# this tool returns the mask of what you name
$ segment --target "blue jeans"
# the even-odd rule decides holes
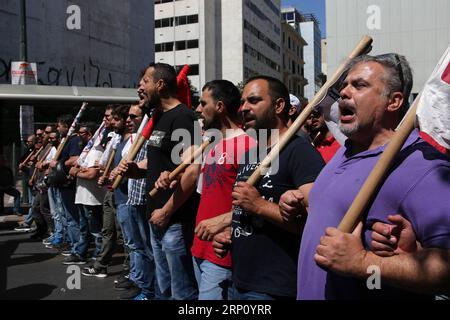
[[[50,187],[48,190],[49,205],[51,214],[54,221],[55,228],[54,233],[52,237],[55,241],[55,242],[59,243],[63,242],[65,231],[64,231],[66,223],[65,222],[65,217],[63,208],[62,203],[60,190],[54,187]]]
[[[232,300],[275,300],[275,298],[271,295],[259,292],[251,291],[238,288],[234,285],[233,284],[232,295]]]
[[[232,295],[232,273],[231,269],[223,267],[206,260],[194,257],[193,258],[193,262],[195,274],[199,290],[198,300],[228,300]]]
[[[189,223],[187,224],[176,223],[171,225],[166,230],[159,230],[154,225],[150,225],[151,239],[156,267],[156,277],[162,297],[175,300],[197,300],[198,294],[193,267],[192,258],[188,246],[190,234],[193,234],[194,224]]]
[[[32,225],[33,221],[33,212],[32,207],[30,207],[26,218],[24,222],[25,225],[30,226]],[[31,203],[33,203],[33,198],[28,198],[32,200]]]
[[[125,203],[121,204],[116,204],[116,209],[117,221],[119,225],[122,232],[123,241],[127,251],[130,252],[129,248],[131,244],[131,237],[130,233],[131,231],[129,227],[127,227],[126,222],[127,222],[129,218],[129,214],[127,205]],[[135,282],[135,280],[134,276],[137,272],[133,269],[134,267],[133,258],[131,254],[129,254],[130,263],[130,280],[134,282]]]
[[[102,238],[101,234],[102,226],[102,205],[95,206],[83,205],[78,205],[79,211],[79,215],[80,237],[78,243],[73,247],[72,252],[84,258],[86,258],[89,246],[90,238],[89,233],[94,237],[95,243],[95,248],[94,257],[100,253],[102,244]]]
[[[76,245],[80,238],[80,234],[79,215],[78,209],[75,204],[75,190],[71,188],[60,188],[61,199],[61,203],[63,208],[63,212],[67,222],[67,239],[70,243],[73,248]]]
[[[150,235],[149,224],[146,218],[145,211],[146,207],[142,205],[139,206],[127,205],[121,209],[121,211],[126,210],[126,219],[125,214],[121,214],[118,219],[123,231],[127,238],[126,244],[130,251],[130,267],[132,278],[135,283],[146,297],[151,299],[155,298],[155,265],[153,253],[150,241]]]

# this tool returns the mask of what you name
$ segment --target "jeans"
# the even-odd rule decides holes
[[[127,245],[130,251],[130,260],[131,276],[136,285],[142,290],[142,292],[146,297],[151,299],[155,297],[155,266],[152,248],[150,242],[150,235],[149,224],[146,218],[145,211],[145,206],[140,206],[126,205],[127,215],[126,213],[127,218],[124,219],[125,215],[122,213],[118,219],[123,228],[123,233],[127,235]]]
[[[78,243],[73,247],[72,252],[82,257],[82,258],[86,258],[89,246],[90,238],[89,232],[94,238],[95,242],[95,248],[94,257],[100,254],[102,243],[101,231],[102,227],[102,205],[95,206],[83,205],[78,205],[79,211],[79,215],[80,237]]]
[[[290,300],[294,301],[295,297],[278,296],[270,295],[265,293],[247,290],[239,288],[234,284],[233,286],[232,293],[232,300]]]
[[[275,298],[267,294],[253,291],[246,290],[238,288],[234,285],[233,284],[232,299],[233,300],[275,300]]]
[[[64,239],[66,222],[61,198],[61,194],[59,189],[51,186],[48,190],[48,194],[49,202],[50,209],[54,223],[55,228],[52,237],[56,243],[62,243]]]
[[[198,296],[198,292],[193,269],[192,258],[188,247],[193,234],[194,226],[194,222],[190,223],[174,223],[164,230],[157,229],[154,225],[150,225],[151,235],[151,241],[156,267],[156,277],[162,297],[175,300],[195,300]]]
[[[24,224],[28,226],[31,226],[33,222],[33,213],[32,206],[31,206],[28,212],[26,219],[25,218]],[[34,197],[29,199],[31,199],[31,204],[33,203]]]
[[[79,214],[78,209],[75,204],[75,190],[71,188],[60,188],[61,199],[61,203],[64,211],[63,210],[67,223],[67,239],[70,243],[73,248],[79,240],[80,236]]]
[[[232,272],[230,268],[226,268],[213,263],[207,260],[193,257],[193,262],[196,280],[198,284],[199,292],[198,300],[227,300],[231,298],[232,294]]]
[[[119,204],[116,206],[117,222],[119,225],[122,232],[123,239],[125,248],[126,247],[126,252],[130,252],[130,244],[131,246],[130,234],[131,230],[130,229],[126,224],[126,223],[129,218],[129,214],[128,209],[126,204],[125,203],[123,204]],[[135,282],[136,279],[134,277],[136,273],[136,269],[135,271],[134,268],[133,258],[131,254],[129,255],[130,273],[130,280],[134,282]]]

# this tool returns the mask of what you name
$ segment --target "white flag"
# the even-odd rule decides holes
[[[436,143],[450,151],[450,46],[449,46],[430,77],[426,83],[421,95],[417,111],[417,119],[421,131],[427,133]]]

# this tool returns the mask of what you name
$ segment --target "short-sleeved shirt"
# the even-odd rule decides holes
[[[104,188],[98,186],[96,179],[92,179],[88,180],[87,179],[77,178],[77,186],[75,198],[75,203],[84,205],[95,206],[102,205],[106,192]],[[83,167],[87,168],[94,167],[96,161],[100,159],[103,153],[103,148],[100,146],[91,149],[87,155],[83,163]]]
[[[128,186],[128,198],[127,205],[131,205],[135,206],[146,205],[146,178],[141,179],[129,179]],[[134,162],[139,163],[147,158],[147,150],[148,140],[143,145],[135,158]]]
[[[419,297],[382,284],[381,290],[367,290],[366,279],[363,280],[341,277],[332,272],[328,272],[316,265],[313,257],[320,242],[320,237],[325,234],[326,227],[337,227],[386,146],[351,155],[351,142],[347,140],[346,145],[340,149],[324,169],[316,181],[309,197],[309,216],[303,234],[298,266],[298,298],[310,300],[335,299],[395,298],[400,299]],[[367,213],[364,231],[364,244],[369,250],[371,241],[371,226],[378,221],[388,223],[387,216],[402,213],[412,224],[418,239],[424,247],[450,248],[450,196],[450,163],[447,157],[419,138],[418,132],[414,131],[407,140],[395,161],[392,169]]]
[[[61,153],[60,160],[64,162],[68,160],[70,157],[74,156],[78,156],[81,154],[83,147],[83,143],[80,137],[78,136],[74,136],[70,137],[67,143],[64,147]]]
[[[163,171],[172,171],[179,165],[172,160],[172,150],[181,143],[187,148],[194,144],[195,136],[194,127],[198,125],[193,111],[188,109],[185,105],[181,104],[161,114],[155,125],[149,140],[147,156],[148,161],[147,180],[147,195]],[[197,210],[199,198],[197,193],[193,192],[192,196],[185,201],[177,211],[173,214],[169,223],[170,224],[187,220],[194,221]],[[175,190],[168,190],[166,191],[160,190],[155,197],[148,197],[147,207],[149,212],[162,208],[172,195]],[[176,139],[172,141],[172,135],[174,131],[180,129],[185,139],[180,136]]]
[[[296,273],[300,235],[295,235],[264,219],[248,213],[238,207],[233,207],[232,236],[232,269],[233,281],[238,288],[253,291],[264,293],[271,295],[296,298]],[[278,203],[282,194],[289,190],[297,189],[303,185],[314,182],[324,165],[323,160],[320,155],[306,139],[300,136],[294,136],[279,155],[279,167],[278,172],[268,172],[260,181],[257,186],[258,191],[264,199],[271,202]],[[247,180],[259,164],[247,162],[247,164],[240,165],[236,182]]]
[[[256,141],[252,138],[244,133],[228,139],[224,139],[214,146],[206,157],[202,169],[202,193],[196,219],[197,226],[201,221],[212,218],[231,211],[232,207],[232,199],[231,195],[233,186],[235,182],[240,160],[243,158],[243,154],[256,146]],[[215,254],[212,246],[212,242],[201,240],[195,234],[192,250],[192,255],[198,258],[207,260],[218,265],[225,267],[231,267],[231,255],[230,251],[224,258],[218,258]]]

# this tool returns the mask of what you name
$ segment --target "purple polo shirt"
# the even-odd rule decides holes
[[[337,227],[381,154],[385,146],[351,156],[348,151],[350,146],[348,139],[346,145],[340,149],[319,175],[310,194],[310,205],[308,218],[304,231],[301,244],[298,267],[297,298],[302,300],[387,298],[409,298],[418,296],[384,285],[381,280],[381,290],[367,290],[366,280],[354,279],[339,276],[332,272],[328,272],[316,265],[313,258],[320,240],[327,227]],[[394,165],[369,210],[364,232],[365,245],[368,250],[371,239],[371,226],[378,221],[387,222],[387,215],[401,213],[411,222],[418,239],[424,247],[450,248],[450,159],[419,138],[418,132],[414,131],[409,137],[395,161]]]

